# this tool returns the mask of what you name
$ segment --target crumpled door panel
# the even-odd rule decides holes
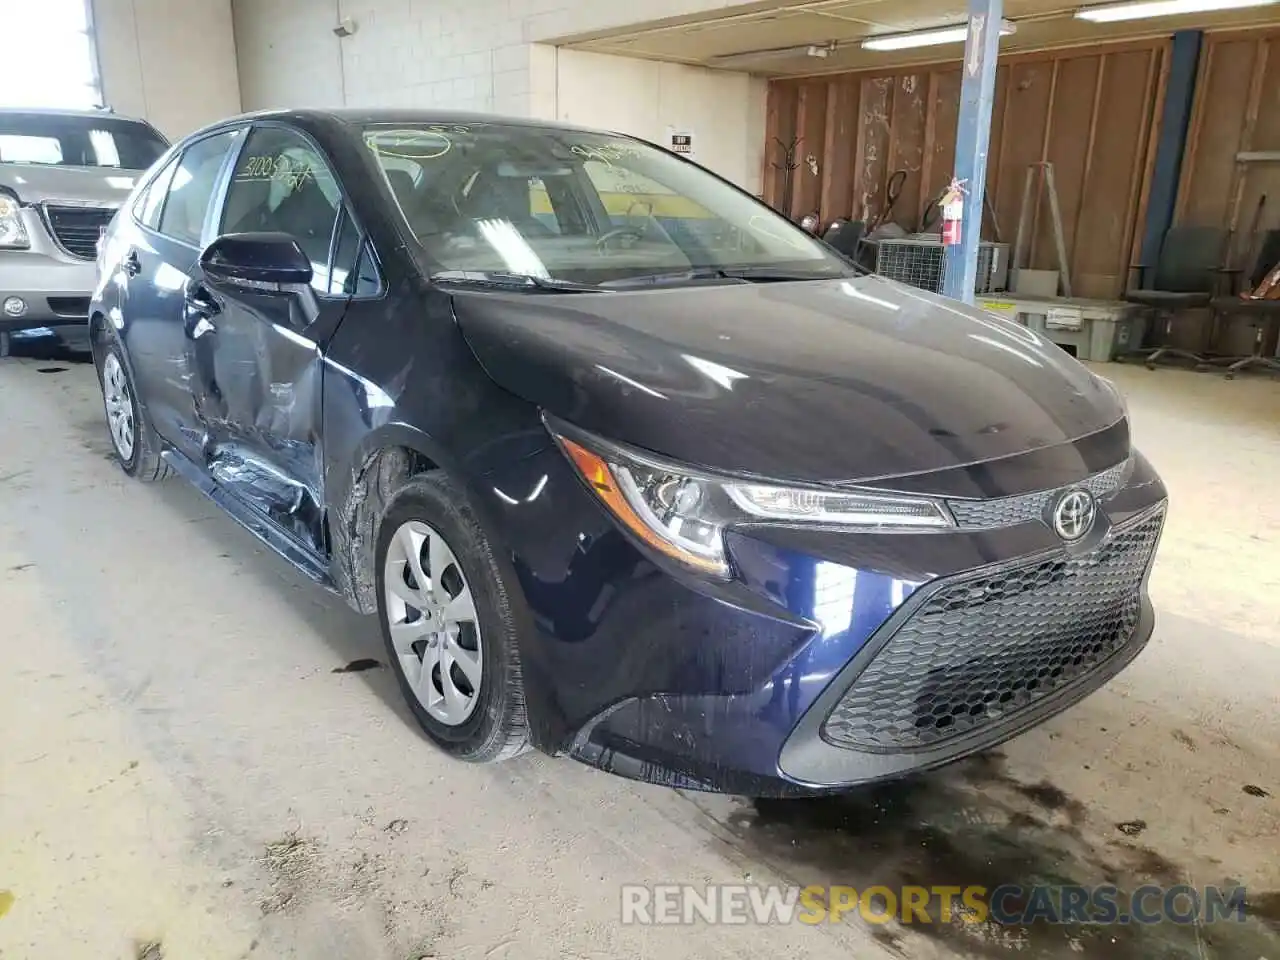
[[[205,427],[204,452],[207,470],[219,484],[263,513],[319,555],[324,553],[323,495],[319,454],[320,383],[323,359],[319,347],[303,335],[266,321],[241,305],[228,303],[212,322],[200,317],[190,327],[188,340],[193,400],[198,417]]]

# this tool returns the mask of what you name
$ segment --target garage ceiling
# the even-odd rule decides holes
[[[858,43],[866,37],[963,23],[968,12],[965,0],[782,0],[778,2],[746,5],[732,15],[679,18],[631,27],[615,33],[561,38],[562,45],[596,52],[747,71],[774,76],[800,76],[959,59],[962,47],[956,44],[890,52],[863,51]],[[1065,0],[1006,0],[1005,18],[1016,22],[1017,32],[1001,40],[1002,53],[1022,52],[1114,40],[1168,35],[1176,30],[1227,28],[1280,23],[1276,7],[1154,19],[1112,24],[1095,24],[1072,18],[1077,5]],[[804,46],[838,43],[825,58],[807,54]]]

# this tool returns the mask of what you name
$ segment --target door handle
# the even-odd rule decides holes
[[[221,311],[221,306],[201,283],[191,283],[184,289],[183,302],[185,319],[184,324],[188,337],[195,339],[216,331],[214,320]]]
[[[209,291],[202,284],[196,283],[187,286],[184,292],[184,302],[187,308],[193,313],[208,317],[220,312],[220,306]]]
[[[131,277],[138,275],[141,270],[141,264],[136,250],[130,250],[123,262],[123,268],[127,275]]]

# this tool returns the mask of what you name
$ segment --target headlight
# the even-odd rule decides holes
[[[574,430],[563,430],[549,422],[552,433],[587,485],[627,530],[653,549],[702,572],[726,578],[729,572],[723,534],[729,526],[767,522],[823,525],[882,531],[951,527],[955,523],[942,505],[927,498],[884,496],[875,493],[748,483],[718,477],[632,451]]]
[[[951,522],[941,506],[931,500],[835,492],[826,492],[803,488],[790,488],[761,485],[726,484],[724,488],[734,503],[753,516],[770,519],[861,526],[884,527],[888,526],[933,527],[952,526]]]
[[[20,216],[20,208],[18,202],[12,197],[0,193],[0,248],[27,248],[29,244],[29,237]]]

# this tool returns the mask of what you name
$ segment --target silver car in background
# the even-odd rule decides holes
[[[0,357],[7,352],[11,336],[51,331],[73,341],[87,340],[86,324],[90,297],[96,282],[96,248],[100,234],[134,186],[135,178],[165,152],[169,143],[147,122],[117,116],[106,110],[74,111],[0,109]]]

